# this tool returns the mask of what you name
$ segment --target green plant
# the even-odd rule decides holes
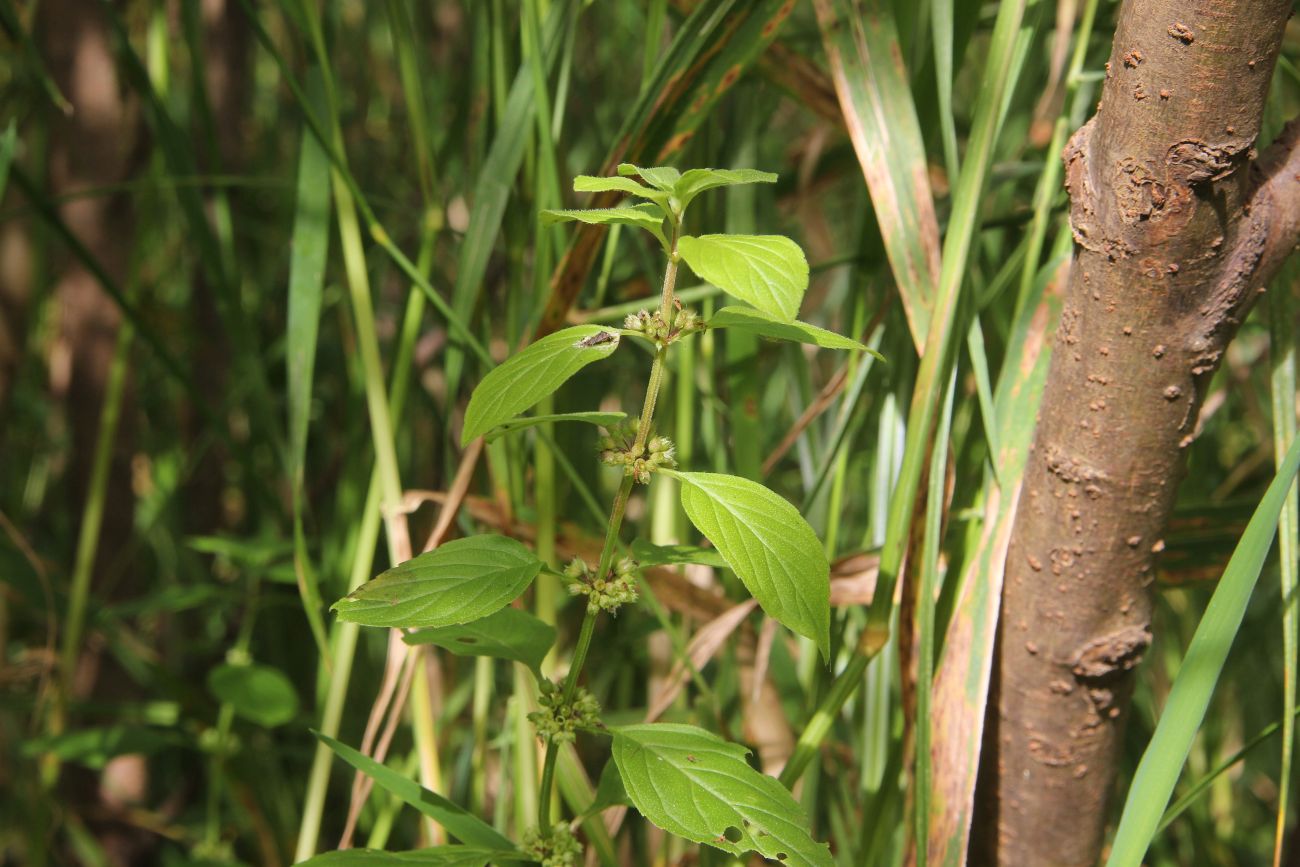
[[[625,514],[633,488],[663,474],[677,480],[686,514],[770,617],[811,641],[824,661],[830,657],[829,563],[823,546],[797,508],[771,490],[744,477],[679,469],[672,438],[655,430],[654,419],[671,348],[709,328],[732,328],[775,339],[872,352],[859,342],[795,319],[809,281],[809,268],[799,245],[781,235],[684,234],[686,210],[699,193],[725,186],[775,182],[776,175],[752,170],[643,168],[623,163],[617,177],[577,177],[575,191],[621,193],[646,201],[600,209],[543,211],[543,225],[567,221],[639,227],[657,238],[667,259],[658,309],[628,314],[622,329],[589,324],[566,328],[536,341],[485,376],[470,398],[460,439],[465,446],[477,437],[522,429],[528,421],[516,417],[552,394],[578,371],[615,353],[624,338],[646,341],[654,352],[640,414],[635,419],[595,413],[545,414],[532,422],[599,421],[607,431],[599,440],[600,462],[623,472],[595,565],[576,558],[558,575],[587,605],[566,677],[559,684],[542,677],[540,663],[555,639],[555,631],[540,619],[510,606],[546,568],[543,560],[517,541],[498,535],[480,535],[451,542],[386,571],[334,605],[340,619],[368,626],[416,630],[406,640],[433,643],[456,651],[512,659],[527,666],[539,682],[538,710],[528,714],[546,748],[539,789],[537,819],[522,853],[551,866],[574,864],[581,854],[563,822],[555,824],[553,794],[559,749],[581,732],[612,739],[613,762],[627,799],[652,823],[682,837],[739,855],[749,852],[815,865],[832,864],[828,847],[814,841],[802,809],[778,781],[753,769],[745,760],[746,750],[696,726],[665,723],[606,727],[593,696],[579,685],[598,619],[638,600],[636,560],[620,554]],[[676,297],[678,271],[684,261],[698,276],[752,306],[723,307],[706,321]],[[701,549],[684,560],[712,562],[711,552]]]

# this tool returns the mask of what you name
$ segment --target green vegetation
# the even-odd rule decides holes
[[[59,0],[0,3],[0,743],[0,862],[20,864],[620,865],[748,863],[756,854],[792,865],[961,864],[972,821],[1003,569],[1074,245],[1059,153],[1098,102],[1120,3],[720,0],[339,2],[105,3],[75,15]],[[1153,547],[1154,641],[1138,671],[1105,838],[1112,865],[1239,865],[1294,852],[1297,609],[1296,268],[1274,278],[1205,387],[1172,520]],[[1290,24],[1273,76],[1260,151],[1300,109],[1300,30]]]

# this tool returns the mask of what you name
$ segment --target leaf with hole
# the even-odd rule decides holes
[[[292,720],[298,711],[298,697],[292,681],[283,673],[277,669],[262,665],[226,665],[218,666],[210,671],[207,680],[209,690],[221,702],[230,705],[236,714],[268,729]]]
[[[579,422],[608,427],[625,420],[627,416],[626,412],[617,411],[609,412],[587,411],[578,412],[540,415],[516,418],[502,423],[485,435],[485,441],[492,442],[506,434],[537,425],[556,422]]]
[[[533,615],[514,607],[506,607],[489,616],[467,623],[431,629],[422,629],[406,636],[404,640],[410,645],[431,644],[461,656],[483,656],[513,660],[525,664],[541,679],[540,665],[555,641],[556,629]]]
[[[620,336],[616,330],[596,325],[581,325],[564,329],[538,340],[487,374],[474,391],[466,411],[461,440],[463,445],[522,412],[553,392],[585,366],[608,357],[619,346]]]
[[[829,562],[816,534],[793,505],[761,484],[739,477],[721,474],[666,471],[681,481],[681,502],[690,520],[711,542],[768,614],[794,631],[815,641],[824,659],[829,657]]]
[[[739,855],[751,852],[793,865],[827,867],[834,863],[827,845],[813,840],[804,810],[785,787],[775,779],[752,768],[745,759],[748,750],[695,726],[659,723],[613,728],[613,756],[626,791],[633,804],[648,820],[665,831]]]
[[[333,605],[341,620],[368,626],[400,628],[443,627],[472,622],[500,610],[520,595],[534,579],[542,567],[541,561],[520,542],[501,536],[488,534],[452,541],[388,570]]]
[[[701,279],[778,318],[789,321],[796,317],[809,281],[809,268],[801,248],[787,237],[775,235],[706,235],[702,236],[682,236],[677,244],[680,255]]]
[[[816,345],[824,348],[865,351],[882,360],[883,356],[858,341],[798,320],[787,321],[759,309],[735,306],[729,306],[718,311],[708,321],[709,328],[732,328],[746,331],[769,338]]]

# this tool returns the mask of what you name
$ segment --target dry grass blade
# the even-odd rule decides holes
[[[891,4],[841,0],[816,0],[815,6],[834,83],[847,126],[875,208],[875,213],[917,351],[923,349],[940,270],[940,238],[923,143],[907,72],[903,67]]]
[[[757,605],[756,600],[750,599],[732,607],[699,629],[688,646],[688,654],[692,664],[698,670],[705,666]],[[655,722],[670,707],[677,698],[689,677],[688,669],[679,661],[673,668],[660,689],[653,697],[646,713],[645,722]]]
[[[984,530],[963,582],[947,630],[933,688],[931,764],[933,779],[927,846],[927,864],[945,867],[964,865],[971,829],[974,796],[980,757],[1005,561],[1014,521],[1021,480],[1033,431],[1034,412],[1029,408],[1040,396],[1050,353],[1045,351],[1047,334],[1056,317],[1057,296],[1054,290],[1033,312],[1027,328],[1015,336],[1021,348],[1018,364],[1007,368],[998,396],[1013,398],[999,403],[1002,453],[997,456],[1000,483],[989,481],[984,511]],[[1053,284],[1057,286],[1064,280],[1062,268]]]

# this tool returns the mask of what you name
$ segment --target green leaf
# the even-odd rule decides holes
[[[526,589],[541,569],[542,562],[520,542],[498,535],[481,535],[450,542],[388,570],[333,605],[341,620],[368,626],[403,628],[452,626],[478,620],[508,605]]]
[[[710,189],[725,186],[759,183],[775,183],[778,178],[777,174],[750,169],[690,169],[683,173],[675,188],[676,197],[681,201],[681,207],[685,208],[696,195]]]
[[[740,477],[718,474],[667,471],[681,481],[681,502],[692,523],[711,541],[766,612],[792,630],[815,641],[824,658],[829,657],[829,562],[816,534],[793,505],[764,486]]]
[[[11,119],[5,131],[0,137],[0,200],[2,200],[7,183],[10,167],[17,143],[16,122]]]
[[[469,845],[506,852],[517,852],[515,845],[496,830],[461,807],[354,749],[320,732],[313,731],[314,735],[354,768],[372,778],[376,784],[418,811],[439,823],[453,836]]]
[[[559,223],[576,221],[591,224],[620,224],[636,226],[661,234],[664,213],[653,204],[639,204],[593,209],[544,210],[540,212],[542,225],[547,226]]]
[[[518,852],[496,851],[477,847],[461,846],[442,846],[402,852],[391,852],[369,849],[352,849],[323,853],[300,863],[301,867],[389,867],[393,865],[423,865],[427,867],[485,867],[490,863],[520,863],[526,859]]]
[[[300,146],[296,204],[291,244],[286,327],[287,393],[289,429],[290,476],[296,487],[301,484],[305,453],[325,268],[329,249],[331,203],[329,158],[317,138],[304,129]],[[319,86],[319,78],[313,74],[309,84]],[[314,86],[309,88],[314,98],[321,87]],[[315,101],[318,108],[324,103],[323,98]]]
[[[1294,440],[1241,538],[1204,612],[1170,691],[1156,729],[1134,775],[1107,864],[1111,867],[1134,867],[1142,863],[1206,713],[1211,698],[1274,539],[1278,519],[1300,464],[1300,439]]]
[[[405,636],[404,640],[410,645],[431,644],[443,648],[461,656],[484,656],[514,660],[527,665],[540,678],[540,664],[555,641],[556,631],[552,626],[524,611],[511,607],[506,607],[486,617],[464,624],[431,629],[424,629]]]
[[[834,864],[827,846],[813,840],[803,808],[777,780],[752,768],[745,759],[748,750],[692,725],[648,724],[613,728],[613,756],[628,794],[636,808],[651,822],[670,833],[738,855],[752,851],[792,865],[828,866]]]
[[[788,237],[773,235],[706,235],[697,237],[685,236],[679,239],[678,250],[681,256],[701,279],[760,309],[784,320],[794,320],[809,282],[809,269],[802,250]]]
[[[298,697],[292,681],[278,669],[256,664],[242,665],[227,665],[217,666],[209,672],[207,680],[208,688],[219,701],[230,705],[236,714],[264,727],[273,728],[294,719],[298,709]]]
[[[486,442],[491,442],[508,433],[537,425],[555,422],[580,422],[607,427],[627,419],[627,414],[621,411],[609,412],[591,411],[540,415],[516,418],[502,423],[485,435]]]
[[[100,728],[86,728],[62,734],[23,739],[19,742],[21,754],[27,757],[35,757],[48,753],[65,762],[76,763],[95,770],[101,769],[114,757],[127,754],[153,755],[168,746],[188,746],[167,731],[141,726],[119,724]]]
[[[649,188],[629,178],[623,177],[605,177],[580,175],[574,178],[573,188],[575,192],[593,192],[616,191],[651,200],[664,207],[670,195],[662,190]]]
[[[882,361],[883,356],[859,342],[831,331],[798,320],[786,321],[764,311],[753,308],[730,306],[720,310],[709,319],[708,324],[710,328],[730,328],[744,330],[769,338],[812,344],[825,348],[866,351]]]
[[[582,325],[561,330],[535,342],[487,374],[475,390],[467,407],[461,441],[463,445],[522,412],[553,392],[586,365],[608,357],[620,345],[618,331],[595,325]]]
[[[720,568],[725,568],[727,564],[717,550],[687,545],[656,545],[638,538],[631,544],[631,557],[642,567],[697,564]]]
[[[673,193],[682,176],[677,169],[670,167],[657,167],[645,168],[626,163],[618,165],[618,174],[625,177],[637,175],[650,185],[666,193]]]

